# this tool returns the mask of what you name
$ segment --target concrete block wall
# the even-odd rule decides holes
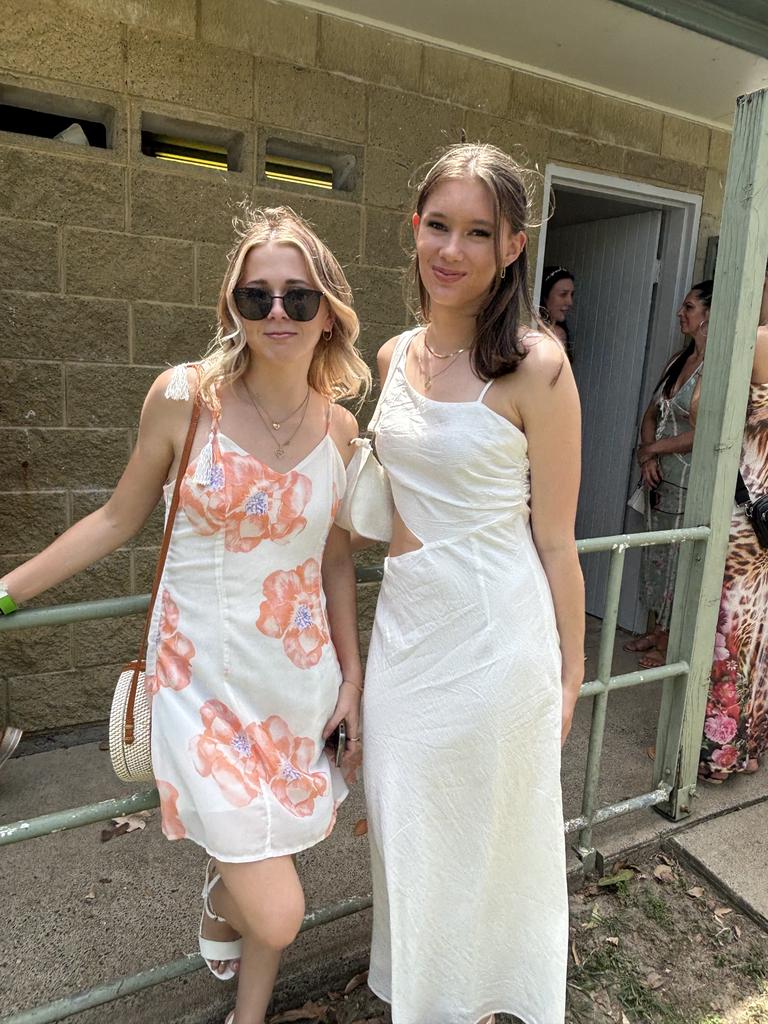
[[[199,356],[209,341],[235,204],[242,198],[267,205],[287,201],[312,220],[346,266],[363,326],[361,348],[371,360],[381,342],[408,323],[402,285],[404,231],[413,174],[439,147],[466,137],[496,143],[544,170],[548,160],[631,177],[704,195],[700,266],[709,234],[717,233],[729,134],[651,109],[286,3],[261,0],[98,0],[0,0],[0,94],[7,88],[39,91],[112,112],[111,149],[91,149],[0,131],[0,373],[0,574],[32,554],[105,499],[129,457],[143,395],[162,367]],[[135,618],[18,634],[0,640],[0,715],[29,730],[49,730],[105,718],[118,666],[133,650],[140,623]],[[142,114],[205,125],[243,138],[240,170],[225,173],[163,163],[140,153]],[[274,134],[356,155],[359,179],[353,191],[330,194],[268,182],[262,165],[266,139]],[[41,599],[48,603],[147,591],[161,522],[157,513],[134,542]],[[370,587],[363,595],[363,622],[369,622],[375,593]]]

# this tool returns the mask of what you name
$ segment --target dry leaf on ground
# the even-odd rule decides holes
[[[650,972],[646,979],[646,984],[653,990],[659,989],[664,983],[664,978],[656,972]]]
[[[366,818],[364,818],[357,821],[354,827],[353,832],[354,836],[359,837],[366,835],[368,831],[368,822]]]
[[[675,876],[671,866],[665,863],[657,865],[654,869],[653,875],[656,880],[662,883],[666,883],[674,881]]]
[[[112,819],[116,826],[120,826],[125,825],[128,832],[144,829],[146,826],[146,822],[149,815],[149,811],[140,811],[136,813]]]
[[[101,841],[106,842],[117,836],[126,834],[135,831],[143,830],[146,826],[146,822],[149,815],[149,811],[141,811],[134,814],[113,818],[108,827],[101,831]]]
[[[614,946],[618,948],[620,940],[617,936],[606,936],[604,940],[605,942]]]
[[[345,996],[366,983],[368,976],[368,971],[360,973],[349,980],[343,991]]]
[[[715,917],[721,918],[733,912],[731,908],[727,906],[717,906],[714,911]]]
[[[601,877],[596,883],[599,888],[604,888],[617,885],[623,882],[628,882],[634,880],[635,874],[633,870],[627,868],[611,875]]]
[[[701,899],[705,894],[705,890],[700,886],[695,886],[688,890],[685,894],[694,899]]]

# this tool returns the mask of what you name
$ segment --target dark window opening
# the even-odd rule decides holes
[[[61,141],[101,148],[108,148],[107,128],[104,123],[66,114],[54,113],[6,104],[0,104],[0,131],[50,139],[60,138]]]
[[[145,155],[161,160],[224,171],[228,170],[228,152],[226,147],[208,142],[199,142],[192,139],[182,138],[145,131],[141,132],[142,151]]]
[[[144,156],[167,162],[221,172],[237,172],[241,170],[245,145],[244,133],[221,126],[182,120],[163,114],[144,111],[141,115],[141,151]]]
[[[333,168],[329,165],[283,157],[274,157],[267,154],[265,165],[265,174],[268,179],[273,180],[284,181],[326,189],[333,189]]]
[[[302,185],[326,190],[351,191],[355,188],[356,161],[354,155],[329,151],[322,148],[279,138],[268,138],[266,145],[264,173],[268,180]]]

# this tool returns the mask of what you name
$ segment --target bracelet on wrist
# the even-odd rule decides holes
[[[345,685],[349,685],[360,691],[361,694],[363,691],[363,685],[354,682],[346,679],[342,679],[341,686]]]
[[[16,603],[8,593],[4,586],[0,585],[0,614],[9,615],[16,611],[18,607]]]

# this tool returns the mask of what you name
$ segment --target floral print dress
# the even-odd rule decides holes
[[[661,482],[648,496],[646,503],[646,526],[650,532],[681,528],[683,519],[691,465],[691,452],[660,455]],[[646,606],[649,611],[654,611],[657,628],[669,630],[679,554],[679,545],[673,544],[643,548],[642,564]],[[673,397],[659,396],[656,440],[677,436],[691,430],[690,407],[702,369],[700,365]]]
[[[768,552],[760,546],[743,508],[735,505],[732,517],[701,752],[700,775],[721,778],[735,772],[754,770],[768,747]],[[768,492],[768,387],[768,383],[751,385],[741,456],[741,472],[751,498]]]
[[[297,852],[315,844],[331,833],[338,805],[348,793],[342,777],[324,752],[322,731],[336,704],[341,673],[329,632],[321,575],[322,552],[345,484],[344,464],[329,433],[292,471],[276,472],[221,433],[215,410],[207,443],[187,469],[152,624],[147,659],[146,686],[152,697],[152,760],[160,795],[164,834],[170,839],[190,838],[223,862],[253,861]],[[166,505],[170,502],[173,483],[165,488]]]

